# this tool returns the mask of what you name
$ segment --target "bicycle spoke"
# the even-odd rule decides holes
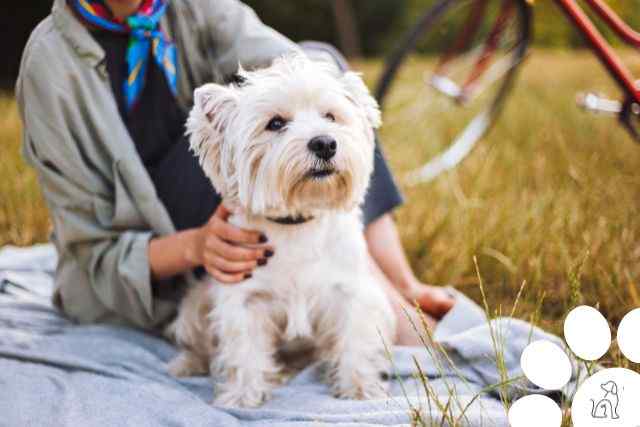
[[[491,123],[492,119],[491,115],[487,111],[474,119],[465,130],[453,143],[448,149],[438,156],[427,163],[419,169],[412,172],[408,175],[407,180],[409,184],[425,183],[431,181],[442,173],[452,169],[458,165],[473,149]]]
[[[391,60],[381,79],[378,91],[385,113],[383,132],[393,133],[396,144],[406,144],[407,155],[403,167],[407,169],[419,168],[411,177],[411,183],[426,182],[457,165],[471,152],[496,119],[517,67],[521,64],[527,45],[529,30],[530,11],[523,0],[437,0],[432,9],[424,15]]]

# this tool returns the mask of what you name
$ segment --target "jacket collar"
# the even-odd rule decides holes
[[[157,197],[154,186],[139,157],[133,141],[122,138],[116,138],[114,149],[117,153],[114,163],[118,173],[133,194],[142,195],[135,200],[135,204],[152,227],[156,233],[167,234],[175,231],[173,224],[165,207]],[[67,5],[66,0],[55,0],[52,11],[52,18],[57,29],[78,56],[90,66],[96,69],[105,80],[105,88],[112,90],[107,80],[108,76],[106,71],[104,51],[91,35],[89,31],[76,17]],[[119,113],[114,99],[109,114],[119,117]],[[123,122],[120,135],[129,135]]]
[[[68,6],[66,0],[55,0],[52,10],[52,18],[56,27],[78,55],[93,67],[96,67],[102,63],[105,57],[105,52],[90,34],[88,29],[79,21]]]

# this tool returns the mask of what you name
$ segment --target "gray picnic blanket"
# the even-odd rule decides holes
[[[519,364],[521,352],[531,340],[546,339],[559,342],[557,338],[520,320],[504,318],[487,321],[484,312],[474,303],[458,292],[456,306],[442,321],[433,333],[436,344],[427,347],[397,347],[392,350],[390,365],[390,395],[388,399],[369,401],[347,401],[332,397],[327,386],[320,381],[323,367],[319,364],[309,366],[278,390],[270,401],[259,409],[233,409],[210,406],[216,383],[204,377],[175,380],[166,373],[166,364],[176,353],[176,349],[164,339],[137,330],[103,325],[78,326],[61,316],[49,302],[56,259],[52,245],[43,245],[22,249],[6,247],[0,251],[0,426],[251,426],[299,426],[333,424],[349,426],[410,424],[439,425],[508,426],[505,406],[501,399],[512,400],[526,393],[540,392],[524,379]],[[504,368],[501,373],[496,367],[496,347],[500,347]],[[506,380],[516,380],[500,387],[492,387]]]

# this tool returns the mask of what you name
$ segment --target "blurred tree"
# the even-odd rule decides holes
[[[12,89],[18,72],[22,51],[32,30],[49,13],[52,4],[52,0],[31,0],[27,2],[10,1],[4,0],[2,7],[2,12],[0,20],[0,28],[2,28],[3,37],[2,48],[4,60],[0,64],[0,88],[8,89]]]
[[[326,41],[343,49],[347,54],[368,56],[385,54],[428,8],[439,0],[245,0],[267,24],[296,41],[312,39]],[[24,2],[4,0],[0,25],[3,30],[3,51],[5,60],[0,65],[0,88],[12,88],[18,71],[21,53],[31,31],[49,12],[53,0],[31,0]],[[550,0],[537,0],[535,4],[535,43],[540,46],[551,47],[577,47],[585,45],[581,36],[568,25],[564,16]],[[640,0],[604,0],[635,28],[640,29]]]
[[[336,27],[340,36],[340,46],[343,52],[348,58],[361,57],[361,51],[358,28],[354,15],[354,13],[351,2],[348,0],[333,0],[333,8],[335,17]]]
[[[310,40],[326,41],[342,49],[346,49],[341,40],[341,33],[336,20],[336,8],[338,2],[346,4],[353,12],[353,24],[349,24],[358,34],[358,44],[363,55],[368,56],[379,54],[386,49],[394,32],[401,35],[403,28],[402,23],[410,0],[351,0],[347,1],[333,0],[244,0],[253,8],[263,21],[295,41]]]

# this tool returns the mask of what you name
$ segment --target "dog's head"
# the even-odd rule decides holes
[[[361,202],[365,194],[373,167],[374,131],[380,124],[380,110],[359,75],[351,72],[337,76],[329,66],[313,62],[299,55],[277,59],[270,68],[249,72],[240,69],[238,82],[229,86],[207,84],[195,90],[193,106],[187,124],[191,147],[214,186],[228,204],[242,209],[248,214],[262,216],[314,215],[322,211],[351,210]]]
[[[609,394],[616,395],[618,394],[618,390],[617,385],[614,381],[609,381],[601,385],[601,389],[605,391],[607,395]]]

